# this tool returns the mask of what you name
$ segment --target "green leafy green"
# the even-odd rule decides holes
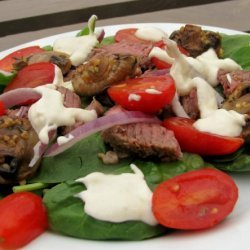
[[[70,236],[88,239],[96,239],[100,240],[107,239],[136,240],[140,240],[153,237],[165,233],[167,229],[160,226],[154,227],[138,221],[129,221],[121,223],[114,223],[97,220],[87,215],[84,211],[84,205],[80,199],[75,197],[76,194],[84,190],[84,186],[71,180],[57,185],[45,193],[44,202],[47,207],[51,229]],[[179,174],[204,167],[204,162],[200,156],[192,154],[187,154],[185,153],[180,161],[168,163],[157,162],[159,163],[137,160],[133,162],[140,168],[144,175],[147,183],[152,190],[161,182]],[[133,172],[127,163],[127,165],[122,164],[114,168],[109,168],[111,174],[119,174],[129,172]],[[106,169],[102,166],[99,166],[99,169],[95,169],[91,171],[98,171],[105,172]],[[98,138],[91,137],[90,139],[94,140]],[[89,151],[84,153],[91,153]]]
[[[84,211],[84,204],[79,198],[73,197],[84,189],[84,185],[70,181],[68,182],[59,184],[45,193],[44,202],[47,207],[50,225],[51,229],[60,233],[75,237],[96,240],[114,239],[127,240],[140,240],[153,237],[164,233],[168,230],[160,226],[151,226],[142,222],[136,221],[129,221],[121,223],[114,223],[97,220],[87,215]]]
[[[239,34],[235,35],[231,35],[221,34],[222,38],[222,47],[224,51],[224,58],[228,58],[227,57],[231,58],[241,65],[243,69],[249,69],[250,67],[250,59],[249,55],[250,51],[250,35],[243,35]]]
[[[81,31],[76,34],[76,36],[83,36],[88,35],[94,33],[97,19],[97,16],[93,15],[92,15],[88,21],[88,22],[87,26],[82,29]]]
[[[53,51],[53,47],[51,45],[46,45],[48,46],[41,47],[46,51]]]
[[[15,76],[16,75],[15,73],[11,73],[5,74],[2,72],[0,72],[0,94],[7,85]]]
[[[163,177],[156,183],[159,183],[167,178],[186,171],[202,167],[204,162],[200,156],[191,154],[184,154],[182,160],[168,163],[157,163],[142,161],[135,161],[132,159],[125,159],[114,165],[105,165],[98,157],[98,153],[105,153],[105,145],[99,133],[92,135],[81,141],[76,144],[57,156],[44,158],[42,162],[40,170],[38,173],[30,182],[57,183],[70,180],[74,180],[80,177],[86,176],[88,174],[97,171],[107,173],[111,173],[122,170],[122,172],[130,171],[129,166],[130,163],[137,163],[141,166],[142,164],[142,170],[147,177],[147,171],[155,171],[154,175],[146,178],[155,178],[157,171],[157,167]]]
[[[105,37],[101,42],[99,46],[101,47],[107,45],[113,44],[115,41],[115,40],[114,36],[108,36],[110,37]]]
[[[230,57],[232,59],[242,66],[243,69],[250,69],[250,46],[246,47],[243,47],[232,53]]]
[[[250,155],[243,153],[245,154],[241,154],[237,157],[231,161],[219,162],[212,162],[213,165],[217,168],[224,171],[235,172],[249,172],[250,170]]]
[[[117,164],[110,166],[105,165],[98,157],[98,153],[105,153],[105,146],[100,134],[94,134],[79,142],[62,153],[54,157],[48,157],[43,159],[40,169],[39,173],[29,182],[55,183],[57,183],[69,180],[74,180],[95,171],[110,172],[119,167],[122,167],[129,164],[130,160],[124,160]]]

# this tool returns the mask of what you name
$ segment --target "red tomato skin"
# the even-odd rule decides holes
[[[48,221],[45,207],[42,202],[42,198],[39,196],[29,192],[21,192],[19,193],[14,193],[0,200],[0,248],[7,249],[14,249],[19,248],[27,244],[38,236],[45,231],[48,226]]]
[[[194,230],[210,228],[214,226],[226,218],[232,211],[238,199],[238,189],[232,178],[228,175],[218,170],[210,168],[201,169],[192,171],[179,175],[160,184],[153,193],[152,204],[152,210],[157,221],[164,226],[171,228],[187,230]]]
[[[42,63],[37,63],[29,65],[20,70],[14,79],[8,84],[4,90],[4,92],[5,92],[18,88],[25,88],[25,87],[29,88],[33,88],[42,85],[50,83],[52,83],[55,75],[55,65],[51,63],[47,62],[40,62]]]
[[[151,61],[155,66],[156,68],[160,70],[161,69],[167,69],[171,68],[172,65],[166,62],[161,60],[156,57],[152,57],[151,60]]]
[[[192,153],[196,153],[204,156],[215,155],[224,155],[232,153],[239,149],[244,143],[243,139],[239,137],[233,137],[221,136],[205,132],[201,132],[193,127],[194,120],[186,118],[175,117],[171,117],[163,121],[163,125],[168,129],[173,131],[177,140],[179,143],[182,150],[188,152]]]
[[[171,68],[172,65],[164,61],[163,61],[156,57],[152,57],[151,60],[151,61],[155,66],[158,69],[167,69]],[[159,42],[155,44],[155,46],[160,48],[162,49],[166,49],[166,45],[163,41],[159,41]],[[178,46],[179,49],[181,53],[187,56],[189,56],[189,54],[185,49],[180,46]]]
[[[4,115],[6,112],[5,106],[3,102],[1,100],[0,103],[0,116]]]
[[[167,76],[159,76],[145,77],[125,80],[119,84],[112,86],[108,89],[108,94],[112,100],[120,105],[125,109],[135,111],[139,111],[152,114],[157,112],[167,104],[171,103],[176,91],[174,81],[168,74]],[[163,93],[159,94],[154,94],[146,93],[145,90],[153,87]],[[129,100],[129,94],[135,94],[141,97],[139,101],[133,100]]]
[[[31,55],[39,53],[44,52],[44,49],[43,49],[38,46],[33,46],[25,48],[13,52],[10,54],[6,56],[2,59],[0,61],[0,69],[9,72],[13,70],[13,63],[17,60],[15,59],[19,59],[23,57],[31,56]]]
[[[118,42],[127,41],[125,42],[137,43],[152,44],[152,42],[150,41],[140,39],[135,36],[135,32],[137,31],[137,28],[129,28],[127,29],[122,29],[116,32],[115,37],[115,41]]]

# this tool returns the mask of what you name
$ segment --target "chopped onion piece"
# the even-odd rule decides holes
[[[1,100],[4,104],[6,108],[10,108],[14,106],[21,105],[30,101],[35,101],[39,99],[40,99],[41,95],[31,88],[19,88],[7,92],[0,95],[0,102]]]
[[[61,145],[61,146],[56,143],[51,146],[46,153],[45,156],[54,156],[64,151],[69,148],[76,143],[86,137],[97,132],[107,129],[115,125],[119,125],[133,123],[144,122],[159,123],[160,121],[156,118],[138,111],[124,111],[122,112],[116,113],[104,116],[87,123],[77,128],[70,132],[71,136],[74,136],[71,140],[66,143]]]
[[[21,106],[17,113],[16,114],[17,117],[22,118],[28,115],[28,113],[29,107],[25,106]]]

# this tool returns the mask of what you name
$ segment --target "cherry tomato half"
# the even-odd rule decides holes
[[[189,119],[185,118],[176,117],[172,117],[164,120],[163,125],[168,129],[173,131],[177,140],[179,143],[182,150],[187,152],[196,153],[202,155],[223,155],[233,153],[243,145],[244,141],[242,138],[236,137],[219,136],[219,135],[209,133],[200,131],[193,127],[194,120]]]
[[[152,57],[151,60],[151,61],[155,66],[158,69],[168,69],[173,65],[171,64],[170,64],[156,57]],[[162,49],[165,49],[166,47],[166,45],[162,42],[158,42],[158,43],[154,45]],[[179,49],[181,53],[187,56],[190,54],[185,50],[185,49],[180,46],[178,46]]]
[[[233,209],[238,197],[238,189],[232,178],[219,170],[208,168],[191,171],[177,176],[160,184],[153,193],[152,208],[154,215],[159,223],[167,227],[171,228],[189,230],[210,228],[222,221]]]
[[[115,41],[118,42],[124,41],[134,43],[139,43],[152,44],[152,42],[150,41],[145,40],[137,38],[135,35],[135,33],[137,30],[137,28],[130,28],[126,29],[122,29],[116,32],[115,37]]]
[[[38,46],[32,46],[30,47],[24,48],[16,51],[6,56],[2,59],[0,61],[0,69],[9,72],[13,70],[13,64],[16,60],[17,59],[21,59],[21,58],[30,56],[34,54],[40,53],[44,51],[44,49],[43,49]]]
[[[48,226],[48,222],[45,208],[42,202],[41,197],[32,193],[26,192],[21,192],[19,193],[14,193],[0,200],[0,248],[7,249],[14,249],[19,248],[27,244],[35,238],[45,231]]]
[[[19,71],[14,79],[8,84],[4,90],[4,92],[18,88],[23,88],[28,87],[33,88],[42,85],[50,83],[52,83],[55,75],[55,65],[51,63],[45,62],[40,62],[42,63],[37,63],[29,65],[25,67]]]
[[[126,109],[129,110],[141,111],[147,113],[153,113],[157,112],[167,104],[171,103],[176,91],[174,81],[170,75],[165,76],[143,77],[139,78],[131,79],[126,80],[117,85],[112,86],[108,89],[108,93],[111,99]]]

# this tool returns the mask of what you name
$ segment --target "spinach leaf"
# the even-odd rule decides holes
[[[245,154],[241,154],[237,157],[231,161],[219,162],[212,162],[213,165],[217,168],[224,171],[235,172],[249,172],[250,170],[250,155],[243,153]]]
[[[230,58],[232,59],[242,66],[243,69],[250,69],[250,46],[247,46],[243,47],[237,50],[231,54]]]
[[[138,221],[129,221],[121,223],[114,223],[97,220],[87,215],[84,211],[84,205],[80,199],[75,197],[76,194],[84,190],[84,185],[75,182],[74,179],[85,176],[90,173],[97,171],[106,173],[119,174],[132,171],[129,164],[134,163],[140,168],[144,175],[147,183],[152,190],[160,183],[176,175],[192,170],[202,168],[205,164],[203,160],[199,155],[189,154],[184,154],[182,159],[178,161],[168,163],[129,159],[113,166],[105,166],[97,157],[97,153],[106,151],[101,135],[97,133],[81,141],[60,155],[45,159],[40,172],[36,178],[31,181],[56,182],[66,181],[53,187],[45,192],[44,201],[47,208],[51,229],[67,235],[81,238],[102,240],[107,239],[140,240],[156,236],[165,233],[167,229],[160,226],[154,227]]]
[[[241,65],[243,69],[249,69],[250,67],[250,60],[248,54],[249,56],[250,50],[250,35],[240,35],[242,34],[234,35],[229,35],[221,34],[222,38],[222,47],[224,51],[224,58],[228,58],[227,57],[231,58]]]
[[[0,94],[3,90],[11,80],[15,77],[16,73],[12,73],[12,74],[10,73],[6,74],[2,72],[0,72]]]
[[[161,226],[151,226],[142,222],[136,221],[129,221],[121,223],[114,223],[97,220],[87,215],[84,211],[84,205],[82,201],[74,196],[85,188],[82,184],[71,181],[68,182],[59,184],[50,190],[46,192],[43,200],[47,208],[50,226],[51,229],[66,235],[80,238],[96,240],[116,239],[125,240],[140,240],[153,237],[164,233],[168,230]]]
[[[29,181],[33,183],[35,182],[50,183],[57,183],[69,180],[74,180],[80,177],[86,176],[88,174],[96,171],[105,172],[112,172],[114,169],[128,165],[131,161],[131,159],[125,160],[113,165],[104,165],[98,157],[98,153],[105,153],[105,146],[103,141],[99,133],[92,135],[81,141],[76,144],[57,156],[44,158],[41,164],[40,170],[34,178]]]
[[[115,40],[114,36],[111,36],[107,37],[103,38],[103,39],[100,44],[99,47],[101,47],[107,45],[113,44],[115,41]]]
[[[80,177],[84,177],[88,174],[96,171],[106,173],[111,173],[118,172],[116,173],[129,172],[130,170],[129,163],[135,163],[142,167],[142,170],[146,177],[152,179],[159,178],[158,183],[177,174],[198,168],[203,167],[204,162],[200,156],[192,154],[184,154],[182,160],[168,163],[158,163],[143,161],[135,161],[132,159],[125,159],[114,165],[106,165],[97,157],[98,153],[104,153],[106,149],[103,141],[99,133],[92,135],[81,141],[76,144],[57,156],[44,158],[41,165],[40,170],[36,176],[28,182],[35,183],[33,182],[52,183],[57,183],[70,180],[74,180]],[[155,185],[155,182],[151,183]],[[147,172],[150,171],[150,174]]]
[[[41,47],[46,51],[53,51],[53,47],[51,45],[46,45],[48,46]]]

